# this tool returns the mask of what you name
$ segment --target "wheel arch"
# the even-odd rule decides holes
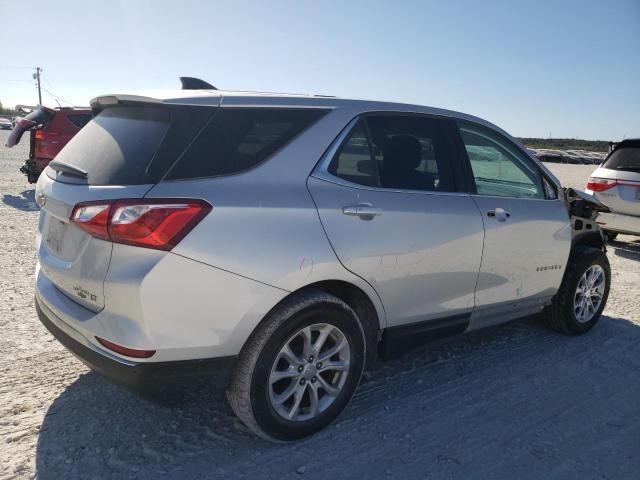
[[[578,235],[573,239],[572,244],[572,248],[571,253],[573,254],[577,247],[590,247],[594,248],[599,249],[606,252],[606,244],[599,229],[595,231],[592,231]]]
[[[354,310],[361,322],[365,335],[367,350],[366,367],[372,366],[377,357],[377,347],[381,333],[385,326],[385,319],[383,307],[375,292],[369,293],[359,286],[344,280],[331,279],[323,280],[308,284],[292,291],[278,301],[255,327],[254,331],[260,327],[264,320],[268,318],[271,313],[293,297],[304,292],[313,291],[321,291],[337,297],[348,305]],[[376,295],[372,300],[371,295]]]
[[[383,323],[384,317],[381,318],[373,301],[362,289],[351,283],[341,280],[327,280],[314,283],[300,289],[305,290],[309,289],[320,290],[335,296],[349,305],[356,313],[362,324],[367,343],[367,353],[366,366],[370,366],[375,360],[377,353],[377,345],[380,339],[380,335],[383,329]]]

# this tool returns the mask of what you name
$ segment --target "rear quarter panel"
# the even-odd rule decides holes
[[[316,282],[327,280],[342,280],[354,284],[365,291],[376,307],[381,324],[385,325],[384,309],[374,289],[365,281],[345,269],[338,260],[320,223],[316,207],[306,186],[306,180],[326,148],[353,116],[351,111],[334,111],[326,116],[266,162],[247,172],[215,178],[160,182],[148,193],[147,197],[184,197],[205,199],[213,205],[213,211],[186,237],[173,249],[173,253],[291,292]]]

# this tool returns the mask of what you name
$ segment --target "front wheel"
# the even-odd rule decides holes
[[[590,247],[577,247],[572,253],[562,285],[551,305],[545,309],[543,314],[547,323],[553,330],[570,335],[575,335],[584,333],[591,329],[598,321],[605,307],[609,292],[611,276],[609,261],[602,250]]]
[[[273,311],[248,339],[240,354],[239,362],[227,392],[227,400],[236,414],[249,429],[267,440],[286,441],[298,439],[315,433],[333,421],[347,405],[359,383],[362,374],[366,352],[365,336],[357,314],[345,303],[328,293],[311,291],[299,294],[287,300]]]

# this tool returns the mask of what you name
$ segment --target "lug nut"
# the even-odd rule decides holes
[[[317,369],[321,369],[322,367],[322,362],[318,362],[316,366]]]
[[[310,356],[309,357],[309,363],[313,363],[314,359],[314,356],[312,355]]]
[[[299,383],[301,384],[299,385],[305,385],[306,381],[304,378],[302,378]]]
[[[303,372],[304,368],[303,366],[299,366],[298,368],[298,372],[301,373]]]
[[[311,379],[311,382],[314,383],[317,381],[317,377],[313,376]]]

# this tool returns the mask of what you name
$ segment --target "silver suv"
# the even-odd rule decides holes
[[[366,367],[434,339],[467,332],[528,315],[540,314],[551,327],[566,334],[586,333],[598,320],[607,300],[611,275],[603,240],[594,219],[600,206],[587,196],[561,187],[557,179],[508,134],[484,120],[460,113],[421,106],[310,96],[220,91],[196,81],[196,87],[154,96],[109,95],[93,99],[94,118],[71,140],[39,178],[35,197],[41,208],[37,241],[36,306],[40,319],[56,338],[93,369],[123,384],[140,388],[173,378],[221,370],[230,373],[226,397],[238,417],[260,437],[291,441],[313,433],[330,423],[348,404]]]

